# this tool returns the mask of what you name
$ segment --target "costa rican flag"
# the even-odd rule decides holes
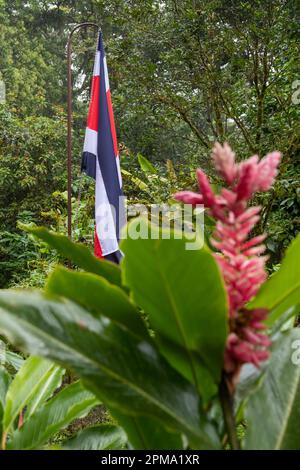
[[[94,66],[91,93],[91,98],[88,116],[82,160],[82,171],[96,180],[95,189],[95,227],[94,250],[96,256],[118,263],[122,257],[119,246],[120,231],[125,222],[125,215],[117,139],[112,105],[107,66],[102,36],[100,31]]]

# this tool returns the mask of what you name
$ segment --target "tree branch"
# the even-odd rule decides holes
[[[176,103],[169,98],[160,95],[157,97],[159,101],[172,107],[175,109],[182,118],[188,125],[195,134],[200,141],[206,148],[210,148],[210,146],[207,140],[206,141],[206,136],[192,121],[189,117],[187,111],[179,106],[178,103]]]

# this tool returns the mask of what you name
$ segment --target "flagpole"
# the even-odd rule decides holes
[[[71,240],[72,236],[72,67],[72,39],[74,32],[82,28],[93,27],[98,29],[96,30],[100,30],[99,26],[95,23],[89,22],[85,22],[77,25],[73,28],[69,34],[68,38],[67,47],[67,85],[68,89],[67,98],[67,196],[68,194],[67,202],[67,206],[68,216],[67,221],[68,235]]]

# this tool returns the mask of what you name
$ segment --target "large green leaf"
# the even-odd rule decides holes
[[[88,272],[90,272],[103,277],[113,284],[121,286],[121,275],[120,268],[114,263],[101,259],[96,258],[87,247],[82,244],[73,242],[66,236],[56,233],[48,231],[46,228],[26,225],[21,224],[21,227],[25,230],[48,244],[57,251],[62,256],[71,261],[80,268]]]
[[[150,175],[157,174],[157,170],[147,158],[140,154],[137,155],[139,164],[142,170],[146,175]]]
[[[270,310],[270,314],[267,321],[268,326],[272,326],[274,322],[292,306],[298,306],[298,313],[300,306],[300,235],[293,242],[288,249],[279,271],[272,275],[266,283],[264,283],[255,299],[251,301],[248,307],[252,309],[255,308],[266,308]]]
[[[183,449],[182,437],[180,434],[168,431],[161,426],[159,422],[145,416],[129,416],[122,413],[118,410],[109,409],[112,415],[124,429],[128,437],[129,443],[135,450],[178,450]]]
[[[39,448],[49,440],[49,438],[72,422],[73,420],[84,416],[89,412],[91,408],[97,405],[98,401],[92,393],[84,389],[80,382],[75,382],[65,388],[51,399],[44,406],[40,408],[24,423],[22,427],[14,432],[8,443],[8,449],[21,450],[27,450]]]
[[[0,364],[6,364],[13,367],[16,371],[20,369],[24,362],[24,359],[19,354],[15,353],[14,352],[7,349],[7,345],[2,341],[0,339]]]
[[[258,368],[251,364],[246,364],[242,367],[234,397],[234,406],[236,414],[236,420],[239,424],[239,422],[245,419],[244,412],[246,404],[250,394],[254,392],[254,390],[258,388],[264,375],[264,371],[267,363],[265,362]]]
[[[224,287],[220,272],[212,254],[206,247],[194,251],[186,249],[187,238],[176,239],[177,232],[171,234],[171,239],[163,239],[164,233],[156,233],[154,227],[150,228],[144,219],[135,219],[128,227],[128,232],[135,231],[140,224],[142,233],[148,233],[148,239],[133,239],[129,236],[122,243],[122,249],[126,255],[122,263],[123,281],[131,290],[134,301],[148,313],[150,322],[155,332],[163,353],[171,363],[175,367],[195,384],[202,393],[207,394],[210,380],[206,369],[208,369],[214,380],[218,382],[223,364],[224,350],[227,333],[227,301]],[[156,239],[151,239],[150,230],[156,234]]]
[[[34,399],[36,393],[40,393],[41,388],[47,381],[49,376],[56,367],[49,361],[42,358],[31,356],[24,363],[12,381],[6,395],[6,403],[3,420],[3,429],[6,434],[12,426],[16,418],[26,405]]]
[[[215,448],[219,446],[219,441],[215,430],[200,412],[198,397],[193,386],[171,368],[158,353],[150,340],[139,338],[105,318],[97,319],[77,305],[67,300],[56,301],[45,299],[40,293],[3,291],[0,294],[0,329],[14,343],[34,354],[44,356],[74,369],[83,380],[86,386],[90,389],[109,407],[120,410],[123,414],[150,416],[160,421],[160,424],[176,432],[186,433],[193,448]]]
[[[294,327],[295,319],[300,311],[300,303],[291,306],[285,311],[283,311],[276,321],[275,320],[270,329],[270,336],[273,337],[277,335],[279,331],[280,331]]]
[[[93,274],[80,272],[71,271],[58,266],[49,278],[47,285],[47,291],[70,299],[87,308],[91,313],[95,312],[96,315],[103,315],[124,326],[131,331],[143,336],[148,336],[146,328],[136,309],[130,301],[126,294],[118,287],[111,284],[104,279]]]
[[[7,392],[11,379],[10,375],[7,372],[4,368],[0,367],[0,438],[2,435],[2,425],[3,417],[5,406],[6,396]]]
[[[300,414],[300,330],[296,328],[287,332],[283,333],[273,347],[271,359],[259,388],[251,395],[246,409],[247,427],[247,435],[245,445],[246,449],[263,450],[300,450],[300,436],[299,432]]]
[[[7,371],[4,368],[0,367],[0,408],[4,409],[5,408],[6,396],[9,385],[11,381],[11,378]]]
[[[21,368],[24,362],[24,360],[19,354],[15,353],[12,351],[6,351],[5,354],[5,363],[11,366],[17,371]]]
[[[33,414],[35,413],[38,408],[46,402],[61,385],[63,376],[66,370],[54,364],[45,375],[43,381],[40,381],[39,387],[35,391],[35,393],[33,397],[26,406],[25,420]]]
[[[127,441],[126,433],[121,428],[114,425],[105,424],[100,425],[84,429],[83,431],[79,432],[77,436],[64,443],[63,449],[68,450],[119,450],[123,449]]]

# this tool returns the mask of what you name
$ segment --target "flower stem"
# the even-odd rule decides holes
[[[234,410],[233,401],[233,396],[230,392],[228,386],[225,373],[223,373],[222,378],[219,389],[219,395],[223,413],[224,420],[227,431],[228,437],[232,450],[240,450],[240,444],[237,435],[236,430],[236,426]]]
[[[7,433],[5,432],[4,431],[2,435],[1,450],[5,450],[6,449],[6,445]]]

